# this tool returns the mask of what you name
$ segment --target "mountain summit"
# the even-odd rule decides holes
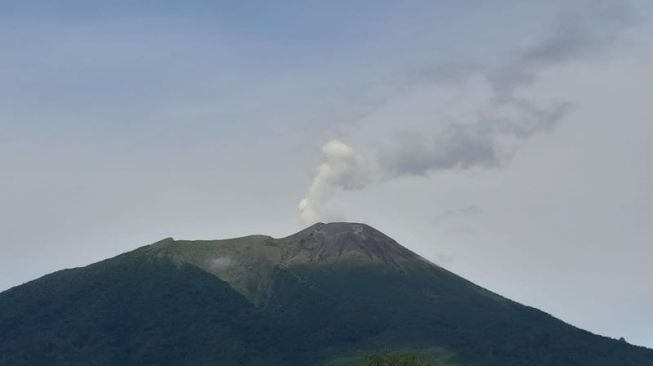
[[[318,223],[298,233],[281,240],[291,247],[297,248],[297,253],[302,253],[292,262],[321,263],[329,263],[353,261],[381,263],[396,265],[400,262],[419,258],[419,256],[402,246],[392,239],[379,231],[367,225],[358,223]]]
[[[259,235],[223,240],[191,241],[166,239],[82,268],[63,270],[0,293],[0,365],[284,365],[361,365],[361,356],[380,349],[410,350],[450,365],[487,366],[631,366],[653,365],[653,351],[580,330],[538,310],[510,301],[427,261],[374,228],[358,223],[319,223],[282,239]]]

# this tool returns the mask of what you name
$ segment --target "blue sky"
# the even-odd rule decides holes
[[[63,267],[80,266],[168,236],[180,238],[218,238],[256,233],[284,236],[302,228],[296,206],[303,197],[311,202],[312,215],[305,221],[339,219],[368,222],[433,261],[499,293],[544,310],[585,329],[653,347],[651,336],[653,293],[645,280],[653,275],[649,265],[653,197],[649,188],[653,182],[649,90],[652,72],[651,7],[647,2],[601,1],[328,1],[139,1],[0,1],[0,234],[0,291]],[[335,139],[351,149],[322,152],[323,145]],[[321,163],[331,166],[331,176],[315,173]]]

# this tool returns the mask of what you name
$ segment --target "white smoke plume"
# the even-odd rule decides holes
[[[319,220],[335,220],[339,218],[335,212],[328,212],[326,205],[338,188],[347,190],[364,188],[369,183],[368,166],[356,154],[353,148],[338,140],[333,140],[323,145],[324,160],[310,186],[306,197],[301,200],[298,207],[302,223],[309,224]]]
[[[576,15],[561,18],[551,36],[515,54],[504,63],[497,66],[461,66],[461,70],[444,70],[445,75],[424,74],[424,78],[436,83],[441,79],[463,83],[473,77],[479,77],[487,83],[490,93],[486,101],[477,108],[476,117],[467,121],[446,124],[434,134],[417,131],[408,138],[398,139],[388,148],[382,149],[374,160],[364,160],[356,154],[353,148],[337,140],[329,142],[322,148],[325,158],[305,197],[299,204],[300,217],[303,223],[312,223],[319,220],[343,219],[328,211],[328,203],[337,190],[361,189],[370,184],[409,175],[427,175],[438,170],[484,168],[498,168],[510,161],[519,145],[534,135],[555,128],[570,110],[571,102],[540,103],[516,95],[518,90],[533,85],[544,71],[552,67],[567,64],[596,54],[614,42],[618,36],[631,22],[627,7],[614,6],[599,7],[582,16]]]

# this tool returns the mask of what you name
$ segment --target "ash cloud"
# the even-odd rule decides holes
[[[544,107],[539,106],[527,100],[513,98],[499,102],[493,102],[491,108],[480,113],[477,119],[470,123],[452,123],[447,125],[436,135],[413,134],[397,139],[391,147],[381,151],[379,155],[380,164],[384,169],[388,178],[394,178],[406,175],[425,175],[438,170],[482,168],[497,168],[502,166],[512,158],[520,143],[536,134],[553,129],[566,115],[571,108],[571,104],[565,102],[557,103]]]
[[[330,221],[335,215],[327,210],[328,203],[336,191],[362,189],[371,184],[410,175],[426,176],[438,171],[457,169],[462,170],[477,168],[489,169],[502,167],[510,161],[520,146],[533,136],[555,129],[573,107],[568,101],[542,102],[518,96],[519,90],[534,85],[545,70],[583,60],[598,54],[616,41],[623,30],[633,23],[628,7],[623,3],[599,3],[591,3],[591,9],[581,13],[561,16],[551,34],[539,42],[517,52],[505,62],[497,66],[461,65],[462,73],[448,68],[440,69],[447,75],[433,74],[437,67],[431,68],[430,73],[423,75],[434,83],[456,83],[461,84],[474,77],[479,77],[489,86],[489,95],[483,105],[477,109],[475,117],[465,121],[445,124],[434,135],[421,130],[395,139],[389,146],[380,150],[376,157],[367,162],[355,153],[354,148],[334,139],[323,147],[324,161],[320,166],[305,198],[298,204],[302,223],[310,223],[320,220]]]
[[[448,124],[438,133],[432,136],[417,133],[411,138],[398,139],[392,147],[380,152],[380,164],[386,168],[391,178],[406,175],[426,175],[434,171],[447,169],[494,168],[500,167],[509,162],[519,145],[534,135],[554,129],[572,108],[572,104],[567,101],[542,103],[516,96],[518,90],[535,84],[541,73],[547,69],[586,59],[598,54],[616,41],[623,30],[634,22],[629,7],[624,4],[598,2],[593,4],[594,9],[585,13],[568,14],[559,18],[553,32],[539,42],[518,52],[506,62],[496,67],[463,67],[469,78],[478,75],[489,84],[491,93],[485,108],[480,108],[474,120]],[[502,145],[506,141],[512,141],[512,146]],[[459,76],[453,80],[465,81]]]

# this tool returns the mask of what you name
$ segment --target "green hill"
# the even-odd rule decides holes
[[[382,350],[408,350],[445,364],[480,366],[653,366],[653,351],[582,331],[542,312],[514,302],[479,287],[427,261],[371,227],[360,224],[316,224],[287,238],[277,239],[266,236],[251,236],[228,240],[206,241],[181,241],[167,239],[86,267],[60,271],[0,293],[0,365],[225,365],[360,365],[365,355]]]

